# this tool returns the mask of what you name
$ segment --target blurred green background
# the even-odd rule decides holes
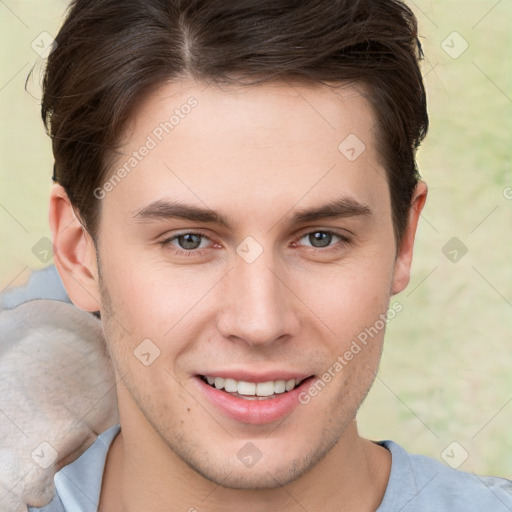
[[[429,98],[430,132],[419,153],[420,172],[429,185],[429,197],[419,228],[411,282],[407,290],[395,298],[404,308],[390,323],[379,376],[360,413],[359,423],[362,434],[373,439],[393,439],[412,452],[423,453],[468,471],[512,477],[512,249],[511,238],[512,214],[511,135],[512,87],[511,42],[512,3],[508,0],[473,1],[451,0],[422,1],[408,2],[418,17],[422,44],[427,58],[422,65]],[[0,180],[0,290],[26,282],[31,269],[47,266],[33,254],[33,247],[50,234],[47,224],[47,201],[51,183],[52,159],[50,142],[44,132],[39,111],[40,91],[39,82],[44,61],[39,55],[48,37],[57,34],[67,2],[52,0],[5,1],[0,2],[1,35],[0,102],[2,114]],[[25,93],[24,83],[33,64],[36,69]]]

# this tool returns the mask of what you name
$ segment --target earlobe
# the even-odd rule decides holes
[[[73,303],[78,307],[87,311],[98,311],[100,307],[100,299],[96,251],[92,238],[78,218],[64,189],[61,185],[57,184],[53,186],[50,198],[49,215],[49,220],[53,238],[55,264],[68,294]]]
[[[414,191],[408,216],[408,222],[402,238],[399,250],[396,258],[391,291],[393,295],[403,291],[409,283],[415,236],[420,215],[426,201],[428,189],[425,182],[420,181]]]

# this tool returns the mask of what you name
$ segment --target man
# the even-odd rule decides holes
[[[503,511],[512,509],[511,482],[497,478],[485,479],[453,470],[425,457],[409,455],[394,442],[372,442],[359,437],[355,416],[377,373],[391,296],[407,287],[417,223],[428,192],[416,169],[415,152],[429,127],[419,63],[416,21],[410,10],[400,1],[161,1],[74,1],[47,63],[42,110],[52,139],[56,166],[49,210],[57,268],[71,301],[81,310],[99,313],[117,384],[120,425],[106,431],[81,457],[56,474],[57,495],[42,511],[268,511]],[[371,327],[376,333],[368,342],[354,345],[360,334]]]

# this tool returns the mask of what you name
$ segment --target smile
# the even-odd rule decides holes
[[[225,391],[233,396],[250,400],[267,399],[283,393],[290,392],[302,383],[306,379],[300,379],[276,380],[264,382],[250,382],[228,378],[209,376],[201,376],[203,380],[216,389]]]
[[[283,419],[292,413],[300,404],[299,395],[310,386],[315,379],[315,376],[287,376],[277,374],[258,377],[246,375],[219,376],[213,375],[196,375],[195,381],[199,391],[210,405],[220,414],[237,422],[256,425],[269,423]],[[239,380],[234,378],[235,376],[249,378],[254,380]]]

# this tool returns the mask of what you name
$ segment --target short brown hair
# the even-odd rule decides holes
[[[152,90],[165,82],[188,77],[200,81],[249,85],[291,78],[319,84],[362,84],[368,92],[378,122],[378,149],[386,169],[390,189],[395,236],[398,244],[406,226],[412,194],[419,178],[415,154],[428,129],[425,91],[419,66],[422,55],[414,13],[400,0],[74,0],[56,40],[57,46],[49,56],[43,84],[42,116],[52,141],[55,164],[54,179],[62,185],[93,238],[98,227],[100,207],[93,191],[109,177],[108,157],[112,155],[136,104]]]

